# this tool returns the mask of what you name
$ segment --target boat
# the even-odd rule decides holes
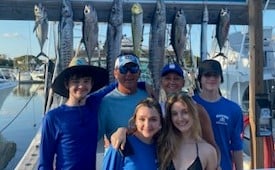
[[[30,72],[28,71],[23,71],[25,72],[19,71],[15,73],[16,77],[16,80],[20,83],[31,83],[32,81],[32,77]]]
[[[34,82],[44,82],[45,78],[45,64],[42,64],[42,65],[38,67],[32,71],[30,73],[31,77]]]
[[[17,84],[17,81],[16,83],[15,79],[12,69],[6,68],[0,68],[0,87],[1,97],[4,96],[4,93],[12,90]]]
[[[17,84],[17,81],[16,83],[15,78],[12,72],[12,69],[6,68],[0,68],[0,95],[1,93],[0,98],[0,108],[1,108],[3,103],[6,98]]]

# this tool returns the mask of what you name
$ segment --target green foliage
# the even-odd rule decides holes
[[[0,58],[0,67],[13,67],[13,60],[10,59]]]
[[[18,57],[14,59],[14,67],[20,69],[22,71],[27,71],[31,69],[37,65],[42,65],[43,63],[43,61],[39,59],[32,55],[25,55]]]
[[[8,59],[5,57],[0,57],[0,67],[18,68],[19,69],[22,71],[27,71],[31,69],[33,69],[37,66],[39,66],[43,64],[43,61],[39,59],[32,55],[25,55],[12,59]]]

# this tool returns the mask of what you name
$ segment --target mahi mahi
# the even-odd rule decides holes
[[[95,49],[98,45],[98,22],[97,13],[95,9],[92,5],[88,4],[90,5],[85,5],[84,10],[84,20],[82,30],[82,42],[84,43],[88,58],[88,62],[89,64],[91,63],[91,59],[93,56]]]
[[[186,43],[186,36],[187,32],[186,23],[186,18],[183,9],[179,9],[181,10],[178,10],[175,16],[172,24],[171,33],[171,44],[173,48],[176,55],[176,62],[182,66],[184,66],[184,64],[183,60]]]
[[[40,3],[36,5],[34,5],[35,24],[33,31],[34,32],[36,33],[36,36],[38,40],[40,47],[40,52],[37,56],[37,57],[42,56],[48,57],[43,51],[43,49],[45,42],[48,38],[48,21],[47,12],[44,6]]]
[[[141,57],[141,48],[143,40],[143,32],[144,28],[143,21],[143,11],[142,7],[139,3],[135,3],[132,5],[131,12],[132,16],[131,27],[132,31],[133,45],[133,53],[139,57]]]
[[[156,7],[152,18],[150,30],[149,41],[149,63],[148,65],[151,72],[152,79],[154,88],[156,93],[156,98],[158,99],[159,98],[160,88],[160,71],[162,68],[164,64],[165,50],[165,46],[166,26],[166,9],[165,5],[164,0],[157,0],[156,5]]]
[[[218,21],[216,25],[216,37],[220,51],[215,57],[220,56],[226,57],[222,51],[222,47],[223,49],[226,39],[227,41],[229,31],[230,23],[230,11],[226,8],[222,8],[219,13]]]
[[[123,16],[123,1],[121,0],[114,0],[112,5],[112,9],[111,9],[108,23],[107,28],[107,36],[105,46],[107,49],[107,69],[109,73],[109,82],[113,82],[115,79],[113,73],[115,62],[116,57],[121,53],[121,44],[122,36]]]

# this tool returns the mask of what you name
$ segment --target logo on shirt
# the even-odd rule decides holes
[[[228,120],[229,120],[228,116],[221,114],[217,114],[216,117],[216,124],[224,125],[228,125]]]

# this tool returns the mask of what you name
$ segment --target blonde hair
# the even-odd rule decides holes
[[[159,164],[159,169],[162,170],[166,169],[169,165],[175,155],[177,150],[179,147],[182,135],[181,133],[174,125],[171,118],[171,109],[174,103],[176,102],[180,102],[185,105],[187,105],[188,111],[193,120],[193,124],[190,129],[191,133],[191,137],[197,141],[201,139],[201,128],[197,110],[194,102],[191,97],[190,97],[185,93],[181,92],[169,96],[166,105],[165,123],[163,127],[162,132],[159,138],[158,139],[158,143],[157,152]]]

